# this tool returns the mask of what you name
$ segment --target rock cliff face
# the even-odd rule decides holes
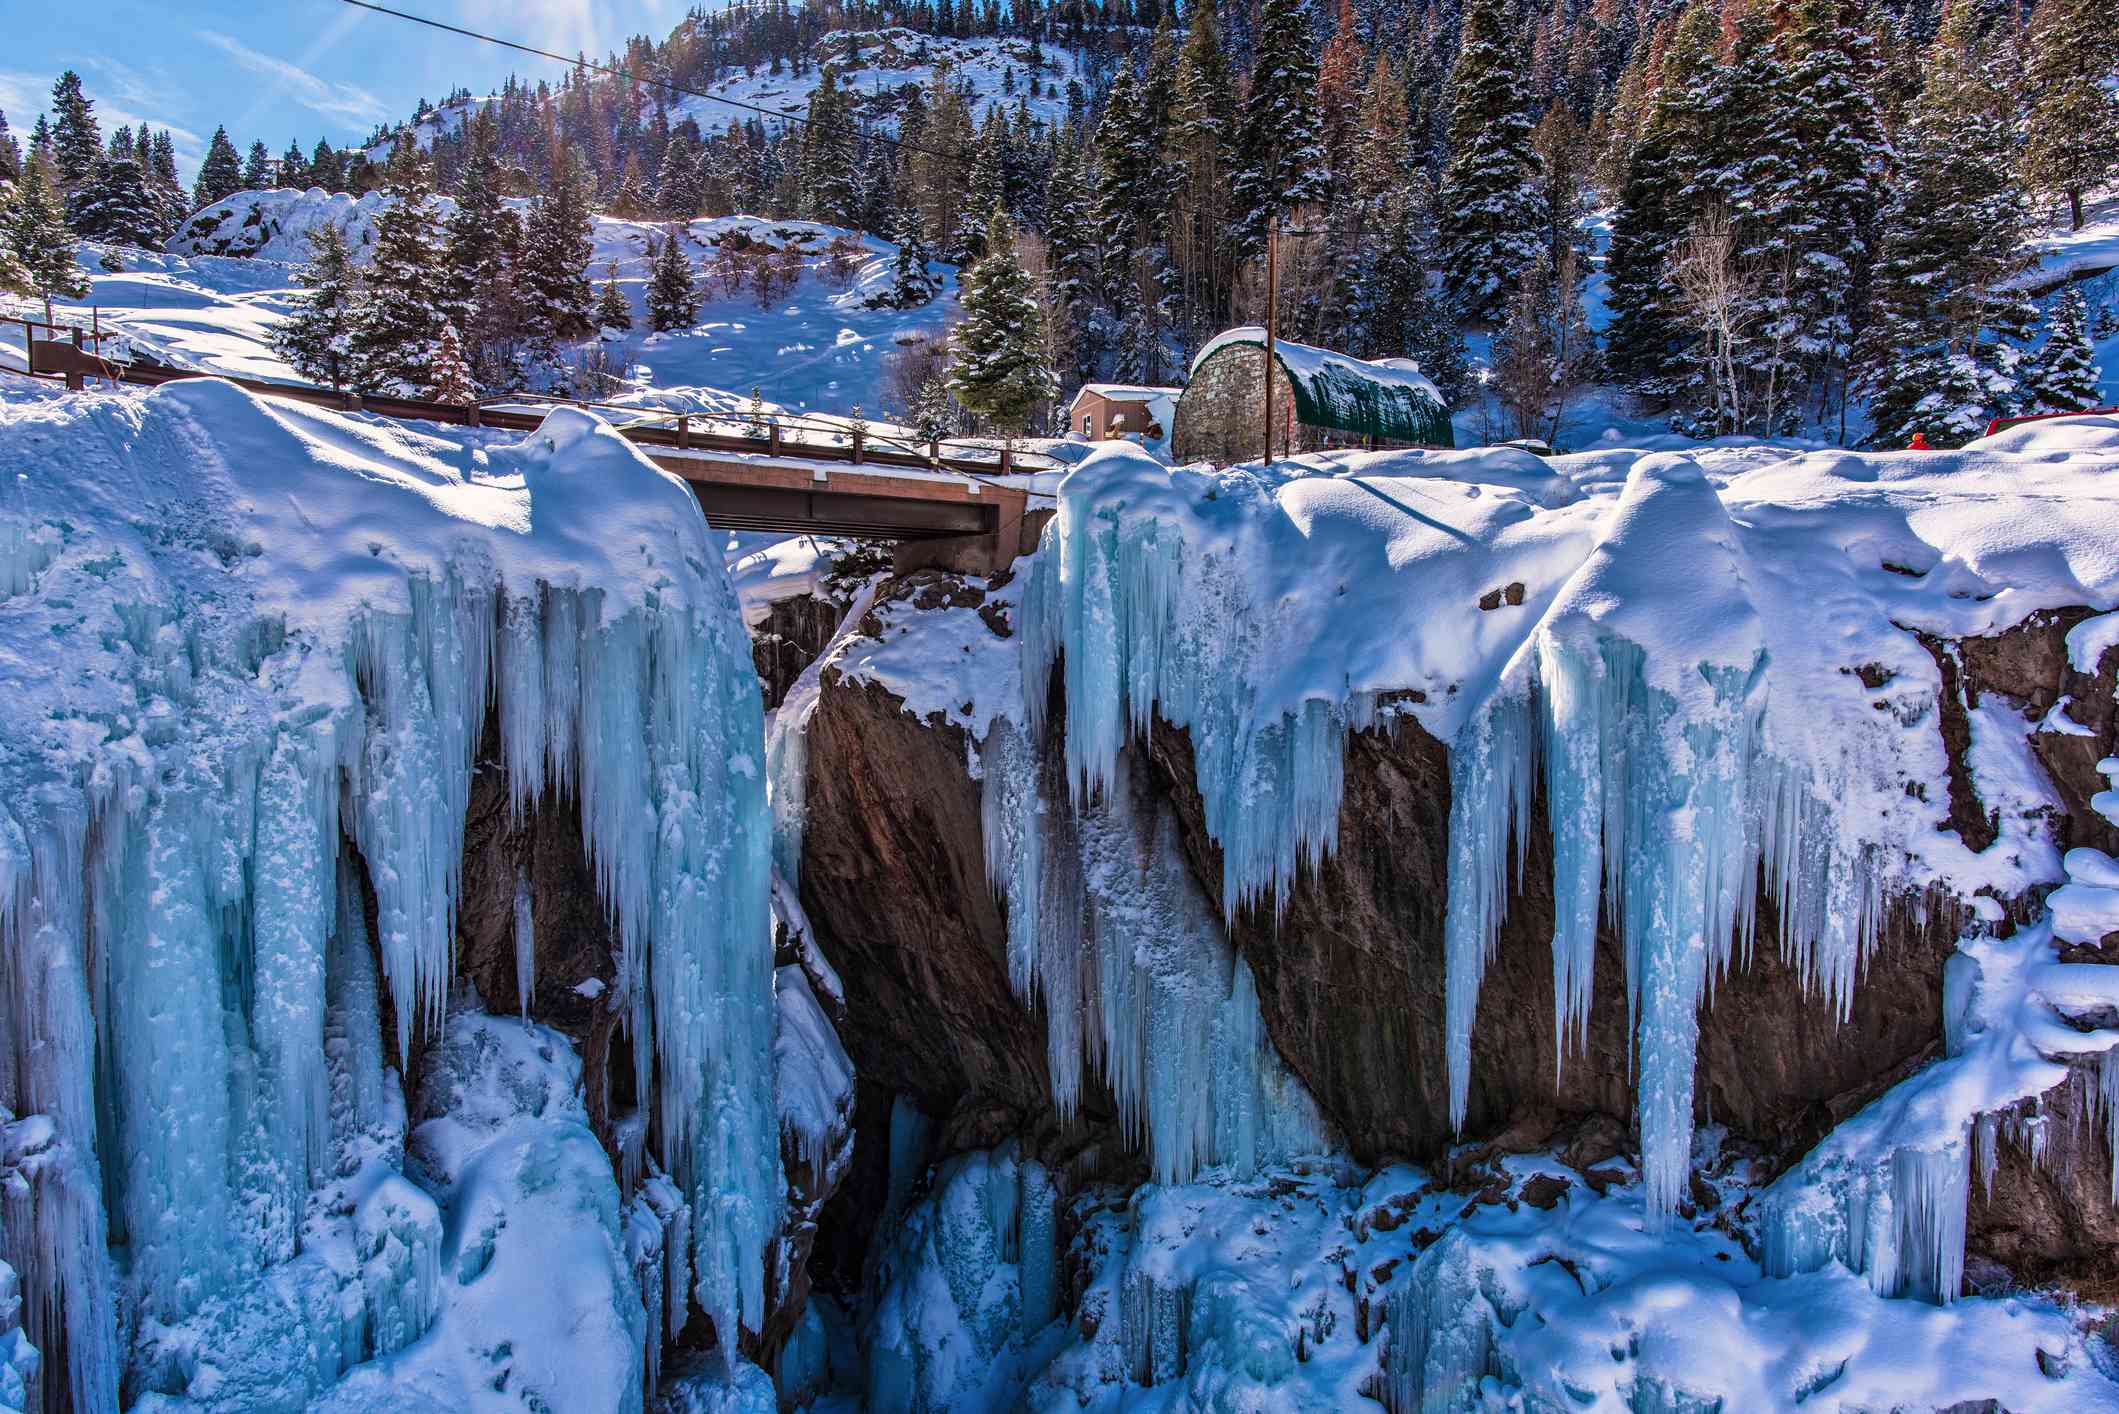
[[[986,882],[970,743],[959,726],[916,720],[888,690],[826,671],[810,741],[810,819],[800,890],[822,946],[858,998],[845,1037],[864,1086],[864,1117],[888,1111],[869,1087],[908,1096],[941,1121],[942,1152],[1050,1131],[1041,1021],[1014,999],[1005,973],[1003,917]],[[1451,1143],[1443,1062],[1443,932],[1449,792],[1448,748],[1406,718],[1393,730],[1356,734],[1349,749],[1338,852],[1296,884],[1281,915],[1242,913],[1232,934],[1255,972],[1268,1033],[1360,1159],[1438,1158]],[[1754,954],[1715,986],[1700,1037],[1698,1114],[1777,1167],[1941,1049],[1942,965],[1964,920],[1947,899],[1899,898],[1841,1023],[1780,958],[1775,917],[1764,908]],[[1633,1109],[1621,952],[1615,936],[1600,936],[1588,1048],[1554,1072],[1551,846],[1539,801],[1528,859],[1481,996],[1466,1135],[1527,1149],[1568,1131],[1623,1148]],[[2062,844],[2119,845],[2087,799],[2105,786],[2093,766],[2119,746],[2112,696],[2119,652],[2094,679],[2069,669],[2063,639],[2082,613],[2056,613],[1990,639],[1943,645],[1953,664],[1939,730],[1990,694],[2023,708],[2026,732],[2064,695],[2086,736],[2040,731],[2031,741],[2067,811],[2054,825]],[[2077,1178],[2059,1183],[2004,1141],[1993,1202],[1974,1196],[1972,1251],[2028,1273],[2081,1276],[2085,1257],[2114,1239],[2100,1139],[2084,1125]],[[1217,898],[1223,874],[1217,848],[1205,831],[1187,736],[1159,723],[1146,754],[1182,825],[1186,854],[1200,885]],[[1953,820],[1985,809],[1969,799]],[[913,592],[900,582],[878,601]]]

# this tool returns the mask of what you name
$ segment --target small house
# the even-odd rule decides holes
[[[1448,409],[1437,387],[1408,359],[1363,360],[1322,348],[1276,339],[1273,346],[1274,456],[1339,447],[1455,447]],[[1254,326],[1229,330],[1209,342],[1193,361],[1190,380],[1177,402],[1172,453],[1178,463],[1204,461],[1222,465],[1259,460],[1264,454],[1265,331]]]
[[[1069,407],[1068,430],[1091,442],[1138,435],[1153,443],[1167,439],[1180,389],[1166,387],[1092,383],[1083,386]]]

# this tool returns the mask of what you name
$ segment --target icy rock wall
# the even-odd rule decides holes
[[[1264,1033],[1253,976],[1185,863],[1169,806],[1136,780],[1130,755],[1123,752],[1097,796],[1070,803],[1030,737],[1005,719],[994,722],[981,757],[989,876],[1007,904],[1009,979],[1023,1003],[1043,1002],[1054,1104],[1063,1118],[1077,1113],[1086,1063],[1094,1064],[1118,1105],[1122,1132],[1148,1155],[1156,1182],[1183,1182],[1207,1164],[1227,1164],[1246,1174],[1263,1162],[1328,1146],[1327,1124]]]
[[[1027,1377],[1026,1354],[1058,1314],[1057,1191],[1052,1177],[1039,1163],[1020,1156],[1012,1145],[952,1157],[935,1172],[926,1194],[905,1209],[899,1228],[877,1259],[874,1276],[875,1301],[864,1327],[868,1383],[866,1408],[877,1414],[932,1414],[955,1409],[1007,1407]]]
[[[350,946],[340,839],[351,837],[375,905],[379,989],[394,1020],[385,1063],[439,1023],[450,978],[463,816],[477,739],[492,704],[518,808],[549,788],[572,792],[623,950],[613,998],[652,1094],[655,1153],[689,1204],[691,1293],[728,1347],[763,1315],[762,1257],[782,1204],[771,1060],[774,1016],[760,705],[738,610],[689,495],[588,415],[558,412],[524,444],[474,452],[199,382],[136,400],[95,400],[0,421],[0,459],[21,470],[0,513],[20,554],[1,611],[0,697],[17,705],[0,762],[1,1105],[48,1120],[55,1137],[37,1175],[9,1198],[7,1255],[32,1278],[25,1325],[41,1349],[64,1349],[73,1408],[116,1408],[122,1328],[176,1325],[246,1298],[257,1280],[308,1252],[304,1216],[329,1178],[334,1115],[358,1113],[390,1088],[369,1063],[335,1075],[330,1057],[363,1051],[380,1007],[348,976],[367,948]],[[417,1335],[436,1313],[421,1293],[432,1243],[412,1191],[378,1195],[360,1217],[361,1263],[383,1262],[406,1303],[371,1303],[361,1343],[320,1341],[342,1365]],[[128,1257],[122,1283],[102,1245],[106,1226]]]

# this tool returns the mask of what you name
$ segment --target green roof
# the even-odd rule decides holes
[[[1454,437],[1447,406],[1433,383],[1408,359],[1368,361],[1316,347],[1276,338],[1273,351],[1294,392],[1296,420],[1302,424],[1390,442],[1454,447]],[[1191,364],[1194,378],[1209,359],[1232,347],[1264,347],[1264,330],[1255,325],[1228,330],[1208,343]]]

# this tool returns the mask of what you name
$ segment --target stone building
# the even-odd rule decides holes
[[[1317,347],[1276,339],[1274,345],[1274,456],[1339,447],[1454,447],[1448,408],[1435,386],[1407,359],[1366,361]],[[1253,326],[1229,330],[1208,343],[1193,361],[1190,380],[1177,402],[1172,453],[1178,463],[1205,461],[1223,466],[1262,459],[1264,444],[1264,330]]]

